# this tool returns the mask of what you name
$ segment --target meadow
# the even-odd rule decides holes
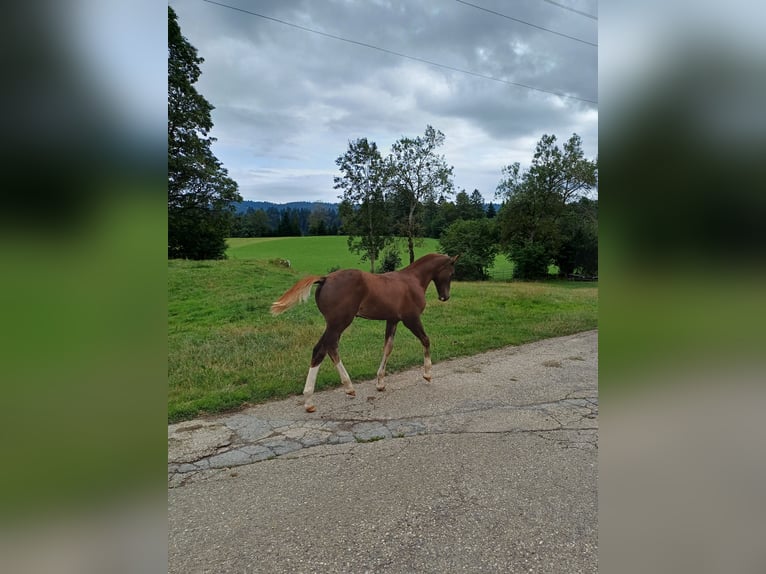
[[[313,299],[275,318],[269,314],[270,304],[304,274],[325,273],[332,267],[370,268],[347,250],[344,237],[309,237],[303,238],[231,239],[227,261],[202,261],[168,260],[168,310],[169,379],[168,420],[172,422],[301,393],[313,347],[325,326]],[[594,284],[559,281],[537,282],[488,282],[453,282],[451,299],[446,303],[438,302],[433,285],[427,289],[428,305],[421,319],[432,342],[433,363],[486,350],[597,328],[598,289]],[[384,323],[357,319],[346,331],[340,341],[340,354],[354,382],[374,379],[383,347]],[[400,326],[387,369],[391,373],[422,364],[422,346],[408,330]],[[316,390],[340,385],[337,373],[328,359],[319,371]],[[428,241],[416,251],[416,257],[437,250]],[[269,261],[277,259],[290,259],[290,269]]]
[[[340,268],[357,268],[369,271],[369,261],[361,262],[358,255],[348,250],[346,236],[318,236],[314,237],[241,238],[229,238],[226,254],[229,259],[257,259],[268,260],[281,258],[289,260],[294,268],[307,274],[326,273],[331,269]],[[494,266],[490,271],[490,275],[509,279],[514,266],[502,255],[497,255]],[[421,245],[415,245],[415,257],[417,258],[428,253],[438,252],[438,239],[424,238]],[[406,244],[403,240],[397,247],[404,267],[409,262]]]

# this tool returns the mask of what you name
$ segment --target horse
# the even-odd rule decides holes
[[[431,381],[430,339],[425,332],[420,317],[426,306],[425,292],[431,281],[435,284],[439,300],[446,301],[450,298],[450,286],[458,257],[432,253],[421,257],[402,270],[380,274],[375,274],[355,269],[338,270],[323,276],[313,275],[300,279],[271,306],[271,314],[276,316],[297,304],[308,300],[313,285],[317,284],[315,295],[316,304],[325,319],[326,329],[313,349],[310,365],[303,392],[305,411],[314,412],[313,394],[318,370],[325,356],[329,355],[338,372],[346,394],[354,397],[356,393],[350,378],[339,356],[338,347],[340,336],[356,317],[372,320],[386,321],[385,339],[381,364],[377,372],[376,390],[385,390],[384,378],[387,361],[392,349],[398,323],[402,322],[420,341],[424,350],[424,364],[423,379]]]

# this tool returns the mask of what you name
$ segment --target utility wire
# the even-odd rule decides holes
[[[597,101],[551,90],[536,87],[462,69],[394,51],[363,42],[358,41],[331,34],[244,9],[232,6],[211,0],[202,1],[225,8],[244,13],[318,35],[383,52],[392,55],[449,70],[518,87],[558,96],[564,98],[573,99],[598,105]]]
[[[594,43],[561,33],[532,23],[491,10],[463,0],[456,0],[456,2],[493,14],[540,30],[544,31],[585,44],[598,48],[598,44]]]
[[[594,15],[581,11],[559,3],[552,0],[544,0],[544,1],[561,8],[578,14],[583,16],[597,21],[598,17]]]

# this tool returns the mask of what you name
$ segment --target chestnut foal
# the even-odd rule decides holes
[[[326,329],[314,348],[309,370],[303,392],[306,412],[314,412],[313,395],[318,370],[325,356],[329,355],[339,373],[346,394],[354,396],[355,391],[350,378],[339,356],[338,345],[341,334],[352,322],[355,317],[386,321],[385,341],[382,360],[378,370],[376,388],[381,391],[385,388],[384,377],[387,360],[392,350],[397,326],[400,321],[421,341],[424,349],[424,369],[423,376],[427,381],[431,381],[430,341],[424,330],[420,317],[426,305],[425,292],[430,282],[434,281],[440,301],[447,301],[450,296],[450,286],[456,261],[459,256],[451,257],[439,254],[427,254],[402,270],[378,275],[355,269],[338,270],[325,276],[311,275],[300,280],[271,305],[271,313],[275,316],[308,299],[313,284],[318,284],[315,295],[316,303],[326,322]]]

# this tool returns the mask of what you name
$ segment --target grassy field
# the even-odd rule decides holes
[[[324,273],[333,266],[366,268],[346,248],[344,238],[320,238],[250,239],[231,240],[228,260],[199,262],[172,260],[168,262],[169,332],[169,380],[168,421],[184,420],[200,414],[218,412],[302,392],[312,349],[322,332],[325,324],[312,299],[276,318],[269,314],[269,305],[305,273]],[[597,327],[598,290],[593,284],[562,282],[525,283],[477,282],[453,282],[451,301],[440,303],[432,286],[427,290],[428,305],[422,319],[432,342],[432,355],[434,362],[505,346],[592,329]],[[383,345],[384,323],[357,319],[342,336],[339,351],[354,382],[373,379],[378,366]],[[422,363],[422,346],[408,330],[400,326],[388,369],[391,373]],[[338,386],[339,379],[329,359],[320,368],[316,389]],[[291,270],[267,262],[271,258],[291,259]],[[435,246],[423,245],[415,255],[435,251]]]
[[[312,237],[246,238],[227,238],[228,247],[226,254],[229,259],[259,259],[267,261],[273,259],[288,259],[293,269],[307,274],[326,273],[333,268],[357,268],[369,271],[369,262],[360,260],[359,256],[348,250],[346,236],[318,236]],[[438,242],[434,239],[425,239],[422,246],[415,246],[415,257],[438,251]],[[401,242],[399,252],[404,266],[409,261],[405,242]]]
[[[253,238],[227,238],[228,246],[226,253],[230,259],[258,259],[267,260],[280,258],[289,260],[293,268],[306,273],[324,273],[333,268],[357,268],[369,271],[369,262],[360,260],[359,256],[348,251],[345,236],[321,236],[317,237]],[[500,254],[495,259],[494,265],[490,270],[491,279],[509,280],[513,270],[513,263],[508,261],[504,255]],[[425,238],[420,246],[415,246],[415,257],[438,251],[438,239]],[[403,265],[409,262],[405,241],[401,241],[399,251]],[[549,272],[555,273],[553,266]]]

